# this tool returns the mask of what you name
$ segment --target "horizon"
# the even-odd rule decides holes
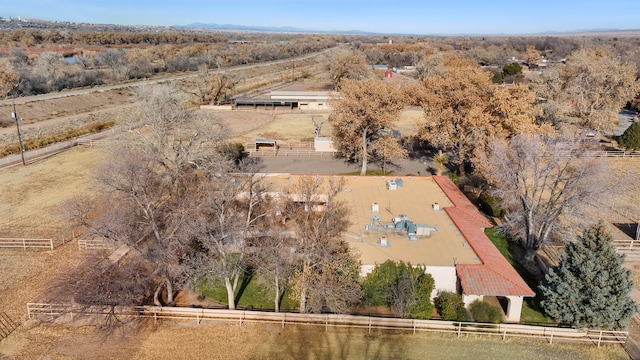
[[[183,26],[196,23],[252,27],[293,28],[306,31],[329,32],[343,32],[358,31],[380,34],[424,35],[515,35],[597,31],[619,31],[640,29],[637,14],[640,10],[640,2],[621,0],[615,0],[605,3],[598,1],[578,1],[554,2],[543,0],[532,5],[496,0],[479,4],[469,0],[433,4],[411,1],[393,5],[380,1],[348,0],[344,1],[326,0],[321,7],[314,3],[305,3],[293,0],[242,0],[235,2],[184,0],[178,5],[173,2],[130,1],[114,0],[107,3],[72,0],[24,0],[19,3],[6,4],[0,16],[4,18],[19,18],[53,21],[102,24],[153,26]]]

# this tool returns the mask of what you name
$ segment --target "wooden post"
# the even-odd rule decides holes
[[[603,331],[601,329],[600,331],[598,341],[597,346],[600,347],[602,336]]]
[[[31,318],[31,314],[30,303],[27,303],[28,317],[30,320]]]
[[[506,330],[507,330],[506,326],[503,326],[503,340],[506,340]]]
[[[461,332],[461,322],[458,323],[458,329],[457,336],[459,339]]]
[[[552,327],[551,331],[550,342],[551,345],[553,343],[553,339],[554,329]]]

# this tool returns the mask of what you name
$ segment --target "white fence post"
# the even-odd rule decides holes
[[[603,332],[604,331],[600,330],[599,335],[597,346],[600,347],[601,342],[602,338],[602,334]]]

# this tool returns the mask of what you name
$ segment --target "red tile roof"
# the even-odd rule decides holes
[[[481,264],[460,264],[455,267],[461,283],[463,293],[467,295],[512,296],[526,296],[533,297],[535,294],[484,233],[483,228],[493,226],[489,220],[485,218],[448,177],[434,176],[435,181],[455,206],[444,209],[483,263]]]

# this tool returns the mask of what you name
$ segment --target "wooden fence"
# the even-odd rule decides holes
[[[329,328],[358,328],[368,330],[391,330],[413,332],[433,332],[454,334],[458,337],[471,334],[476,335],[496,336],[503,339],[514,338],[543,339],[551,344],[555,342],[573,342],[599,345],[608,344],[625,344],[628,335],[627,331],[582,330],[554,327],[548,327],[512,324],[494,324],[389,318],[349,315],[282,313],[235,310],[172,307],[141,306],[124,309],[119,309],[116,313],[121,316],[132,316],[152,319],[156,322],[162,320],[176,320],[193,321],[199,324],[205,321],[219,321],[235,323],[240,326],[246,323],[269,323],[278,324],[283,328],[287,325],[323,326],[327,332]],[[56,316],[75,312],[71,306],[62,304],[28,303],[27,308],[29,318],[40,316]],[[97,309],[89,314],[95,315],[106,314],[103,310]],[[80,313],[78,308],[75,313]]]
[[[6,313],[2,312],[0,312],[0,341],[7,337],[10,334],[19,326],[19,324],[13,321]]]
[[[95,250],[114,249],[114,242],[103,239],[80,239],[77,241],[79,250]]]
[[[616,248],[616,252],[620,254],[624,254],[626,259],[633,260],[640,260],[640,241],[634,240],[613,240],[612,242],[615,248]]]
[[[56,241],[52,239],[44,239],[22,238],[0,238],[0,248],[22,248],[26,250],[28,248],[43,248],[52,250],[56,247],[64,243],[64,241],[60,240]]]

